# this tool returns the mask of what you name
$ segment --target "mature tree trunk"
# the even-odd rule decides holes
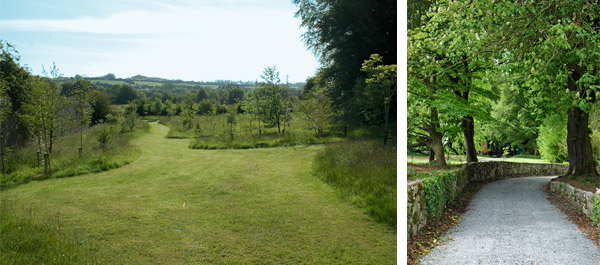
[[[430,150],[429,162],[433,164],[438,164],[443,166],[447,165],[447,163],[444,154],[443,135],[444,134],[438,131],[439,125],[439,120],[437,111],[435,108],[431,108],[431,123],[424,123],[422,129],[426,131],[428,135],[422,134],[419,140],[417,143],[407,145],[408,148],[423,146],[428,146]]]
[[[433,163],[435,160],[435,153],[432,148],[429,148],[429,163]]]
[[[567,132],[567,145],[569,160],[569,168],[565,175],[568,176],[599,176],[596,168],[591,144],[591,140],[589,136],[589,114],[577,107],[574,107],[568,111]],[[577,86],[576,82],[582,77],[582,67],[572,66],[574,70],[568,80],[568,89],[571,91],[577,91],[585,96],[586,93],[586,88]]]
[[[444,148],[442,139],[444,135],[438,131],[439,125],[439,120],[438,113],[436,108],[431,108],[431,123],[428,129],[429,134],[431,139],[429,146],[434,153],[434,159],[433,163],[443,165],[447,165],[447,163],[444,154]]]
[[[579,108],[575,107],[568,111],[567,132],[567,144],[569,159],[569,168],[565,175],[568,176],[583,176],[585,175],[598,176],[593,155],[591,141],[589,135],[589,114]]]
[[[474,121],[472,116],[464,116],[461,122],[461,126],[463,130],[465,145],[467,163],[478,162],[474,140]]]

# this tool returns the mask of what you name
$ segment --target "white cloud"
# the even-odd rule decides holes
[[[66,75],[85,74],[89,76],[102,75],[111,72],[123,77],[141,74],[170,78],[202,80],[220,79],[251,80],[258,78],[264,67],[276,65],[281,72],[283,81],[286,74],[290,74],[290,81],[302,81],[308,76],[313,75],[318,65],[316,59],[303,46],[300,39],[299,21],[293,17],[293,13],[261,8],[228,10],[204,7],[188,8],[173,6],[164,6],[162,10],[146,11],[140,10],[124,11],[102,18],[83,17],[74,19],[14,20],[2,21],[3,31],[30,32],[54,32],[91,33],[95,38],[126,43],[128,48],[99,48],[79,49],[76,56],[70,51],[56,52],[56,63],[64,62],[62,69]],[[77,66],[77,61],[87,56],[95,63]],[[62,49],[59,46],[48,50]]]

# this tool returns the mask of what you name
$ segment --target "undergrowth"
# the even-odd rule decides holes
[[[329,145],[314,158],[314,172],[326,182],[339,189],[343,197],[356,205],[365,209],[377,221],[396,227],[397,223],[396,213],[397,209],[396,187],[397,183],[396,172],[397,164],[396,147],[384,147],[381,143],[373,141],[361,141],[355,140]]]
[[[51,174],[45,176],[43,163],[38,167],[37,153],[38,147],[32,144],[9,152],[6,157],[7,174],[0,174],[0,189],[8,188],[34,180],[67,177],[89,173],[98,172],[120,167],[134,161],[140,154],[138,148],[130,144],[131,138],[149,129],[147,122],[137,121],[134,130],[123,133],[119,126],[107,123],[94,126],[85,130],[82,157],[79,157],[78,149],[79,145],[79,134],[75,133],[61,137],[55,140],[50,158],[51,166]]]

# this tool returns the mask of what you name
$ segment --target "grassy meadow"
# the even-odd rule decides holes
[[[313,166],[316,155],[326,148],[321,145],[235,150],[189,150],[189,139],[167,139],[168,127],[152,122],[149,133],[142,134],[132,140],[134,146],[139,146],[140,157],[129,165],[107,171],[82,175],[77,177],[34,181],[2,191],[0,264],[63,264],[67,263],[90,264],[330,264],[396,264],[396,230],[388,224],[377,222],[362,208],[356,207],[343,197],[336,185],[328,185],[314,175],[319,173]]]
[[[343,139],[343,130],[335,126],[324,131],[323,137],[316,137],[316,133],[312,130],[307,122],[296,116],[285,126],[285,134],[279,134],[277,127],[266,128],[261,122],[261,137],[258,136],[258,122],[247,115],[240,114],[236,116],[236,121],[233,127],[233,139],[231,135],[231,130],[227,122],[227,118],[224,114],[216,115],[195,116],[191,119],[180,116],[164,117],[149,116],[148,119],[158,119],[159,123],[166,125],[170,128],[166,138],[185,139],[194,139],[188,146],[193,149],[240,149],[306,145],[339,142]],[[378,134],[383,135],[379,128],[352,128],[347,132],[350,138],[360,138],[371,137]]]
[[[87,173],[103,171],[119,167],[127,164],[139,157],[141,151],[135,146],[130,144],[131,139],[148,131],[147,122],[137,121],[132,132],[121,133],[121,126],[117,124],[100,124],[84,130],[83,151],[80,159],[78,149],[80,142],[79,133],[72,132],[65,136],[57,137],[53,145],[53,151],[50,157],[52,174],[48,176],[44,175],[44,165],[38,166],[37,155],[38,145],[31,144],[16,151],[9,152],[6,157],[7,174],[0,174],[0,188],[5,188],[35,180],[42,180],[48,178],[55,178],[68,177]]]

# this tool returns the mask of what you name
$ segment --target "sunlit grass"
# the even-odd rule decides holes
[[[44,165],[38,166],[37,155],[38,146],[30,145],[9,153],[6,157],[8,173],[0,175],[0,187],[5,188],[28,182],[29,181],[73,176],[87,173],[98,172],[120,167],[130,163],[140,156],[140,152],[136,146],[130,144],[131,137],[135,137],[148,130],[147,122],[138,121],[136,132],[120,133],[120,126],[109,124],[97,125],[85,130],[82,158],[78,156],[79,134],[75,133],[56,139],[53,145],[53,151],[50,157],[52,174],[44,176]],[[102,133],[108,133],[105,144],[100,142],[99,138]]]
[[[238,150],[192,150],[188,148],[189,139],[165,139],[168,128],[152,123],[150,132],[132,140],[140,147],[141,157],[131,164],[117,169],[75,177],[30,182],[2,192],[2,200],[14,200],[12,208],[25,209],[33,205],[31,218],[59,216],[60,232],[55,238],[50,232],[38,232],[41,236],[65,241],[66,253],[92,253],[103,258],[97,264],[396,264],[396,234],[394,229],[376,222],[361,209],[340,198],[337,191],[313,175],[312,168],[314,155],[324,148],[318,145],[298,147]],[[38,240],[31,245],[52,257],[58,254],[49,249],[53,246]],[[4,245],[4,238],[19,237],[14,229],[5,229],[0,236]],[[14,252],[22,261],[31,252]],[[87,263],[92,259],[83,259],[67,263]],[[27,226],[31,215],[22,215]],[[44,230],[53,231],[52,224]]]

